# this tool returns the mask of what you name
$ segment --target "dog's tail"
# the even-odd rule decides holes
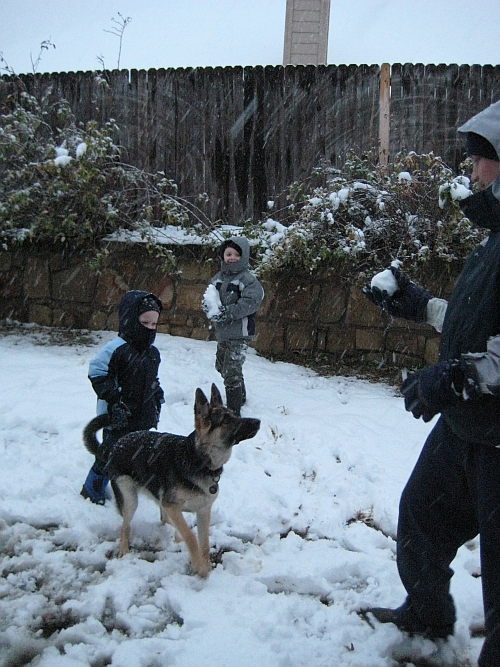
[[[92,419],[85,427],[83,433],[83,443],[88,451],[95,456],[97,456],[100,450],[101,445],[100,444],[96,437],[96,432],[104,427],[110,425],[110,418],[108,414],[104,413]]]

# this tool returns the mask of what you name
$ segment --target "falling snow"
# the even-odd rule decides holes
[[[405,411],[402,398],[389,386],[340,377],[321,377],[301,367],[264,360],[251,349],[244,367],[248,398],[242,414],[263,420],[257,437],[239,444],[224,469],[210,527],[213,570],[206,581],[191,574],[185,545],[174,542],[171,528],[161,525],[155,503],[142,497],[132,524],[131,554],[117,559],[120,519],[111,501],[99,508],[78,495],[92,459],[81,443],[81,429],[95,413],[95,397],[87,378],[88,362],[113,333],[92,334],[94,342],[70,346],[36,345],[38,335],[13,333],[0,338],[2,415],[0,445],[2,464],[0,531],[3,576],[0,582],[0,666],[27,665],[34,667],[165,667],[302,667],[390,667],[419,664],[461,667],[475,665],[483,639],[470,636],[483,624],[477,540],[462,548],[455,559],[452,586],[458,613],[455,638],[438,646],[426,639],[405,637],[392,625],[369,625],[356,612],[369,605],[400,605],[404,596],[395,563],[395,535],[399,496],[431,425],[415,420]],[[192,430],[195,387],[207,393],[213,381],[223,388],[214,367],[216,343],[159,335],[157,341],[162,357],[160,380],[166,394],[159,429],[185,435]]]

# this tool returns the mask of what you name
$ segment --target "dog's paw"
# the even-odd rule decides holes
[[[192,565],[194,573],[203,578],[206,578],[212,569],[211,562],[203,560],[196,564],[193,563]]]
[[[124,545],[125,544],[120,544],[120,547],[118,553],[118,557],[120,558],[128,554],[129,552],[129,546],[128,544]]]

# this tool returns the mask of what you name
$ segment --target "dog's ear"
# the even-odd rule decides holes
[[[195,395],[195,407],[194,405],[195,416],[200,415],[203,420],[207,419],[210,407],[207,399],[203,391],[197,387]]]
[[[221,395],[219,390],[215,384],[213,382],[211,389],[211,400],[210,402],[212,407],[219,407],[223,405],[223,403]]]

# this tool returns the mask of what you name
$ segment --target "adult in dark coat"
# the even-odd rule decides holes
[[[401,386],[407,411],[427,422],[440,413],[401,496],[397,536],[397,566],[408,597],[398,609],[374,608],[369,610],[378,621],[395,623],[401,630],[434,638],[445,638],[453,633],[456,618],[454,602],[450,594],[451,564],[460,546],[480,535],[481,575],[485,621],[485,639],[478,663],[479,667],[498,667],[500,663],[500,201],[499,157],[500,153],[500,105],[498,101],[459,128],[465,139],[467,152],[474,162],[472,177],[479,191],[461,202],[461,206],[472,223],[490,230],[489,236],[468,256],[449,303],[434,298],[395,267],[391,269],[398,283],[398,290],[391,296],[375,288],[364,288],[366,296],[393,316],[432,324],[441,333],[439,362],[410,375]]]

